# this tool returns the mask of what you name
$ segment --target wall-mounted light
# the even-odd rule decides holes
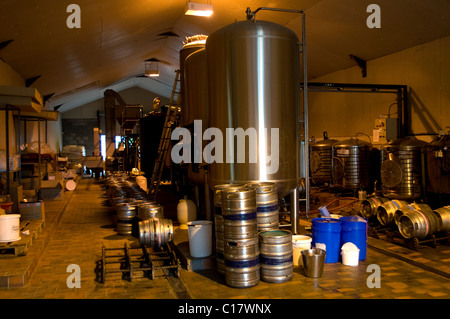
[[[213,13],[213,7],[210,0],[209,1],[209,3],[202,3],[192,2],[188,0],[186,4],[186,8],[185,15],[201,16],[206,17],[210,17]]]
[[[158,77],[159,75],[159,60],[154,58],[150,58],[150,59],[145,60],[145,76],[150,77]]]

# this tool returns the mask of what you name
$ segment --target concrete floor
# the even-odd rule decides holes
[[[256,286],[248,288],[233,288],[226,285],[224,277],[213,268],[193,271],[181,268],[179,277],[134,278],[132,282],[123,279],[119,276],[107,278],[106,283],[100,283],[95,271],[97,262],[101,257],[102,246],[109,248],[120,248],[126,243],[130,245],[138,245],[138,239],[131,236],[118,236],[114,225],[114,210],[109,206],[102,181],[90,178],[81,179],[75,191],[65,193],[63,201],[45,201],[46,215],[45,226],[29,250],[26,256],[0,255],[0,299],[7,299],[209,299],[362,299],[450,299],[450,246],[443,244],[435,248],[427,247],[413,250],[379,239],[369,237],[367,258],[356,267],[346,266],[341,263],[325,264],[323,276],[316,279],[305,277],[303,267],[295,267],[292,281],[279,284],[260,281]],[[67,283],[68,277],[73,273],[67,268],[73,264],[78,265],[80,270],[80,288],[70,288]],[[378,265],[380,270],[380,288],[367,287],[373,273],[368,270],[369,265]],[[186,233],[176,230],[175,244],[186,246]],[[176,216],[171,205],[170,210],[164,209],[169,216]]]

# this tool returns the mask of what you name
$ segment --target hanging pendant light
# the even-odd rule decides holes
[[[158,77],[159,75],[159,60],[155,58],[152,58],[145,60],[145,76],[150,77]]]
[[[206,17],[210,17],[213,13],[213,8],[210,0],[205,3],[192,2],[188,0],[186,4],[186,8],[185,15],[201,16]]]

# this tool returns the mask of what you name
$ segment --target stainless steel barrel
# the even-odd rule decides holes
[[[132,234],[133,224],[133,219],[136,215],[136,213],[135,206],[131,205],[127,203],[120,203],[116,205],[117,219],[117,233],[120,235],[130,235]]]
[[[261,271],[260,269],[261,281],[281,283],[291,280],[293,276],[293,257],[292,234],[290,231],[284,230],[269,230],[267,231],[263,231],[259,233],[260,251],[260,263]]]
[[[146,245],[155,248],[159,248],[167,244],[173,240],[173,225],[172,220],[168,219],[151,218],[145,220],[139,221],[139,241],[141,245]]]
[[[254,286],[259,283],[260,277],[259,252],[259,246],[258,237],[234,240],[225,240],[224,260],[225,264],[225,280],[226,284],[232,287],[236,287],[241,288]]]
[[[377,218],[381,225],[388,225],[394,222],[394,216],[396,211],[403,206],[409,205],[408,204],[408,203],[404,201],[396,200],[393,200],[386,202],[378,207],[377,212]]]
[[[214,216],[215,220],[215,225],[216,247],[216,258],[217,268],[218,272],[223,274],[225,273],[224,252],[224,230],[222,212],[222,190],[234,187],[243,187],[243,184],[222,184],[214,186],[214,202],[215,212]]]
[[[388,199],[383,197],[373,196],[373,197],[366,198],[368,199],[362,201],[360,205],[360,212],[363,217],[367,219],[371,218],[372,217],[377,216],[377,211],[378,207],[390,200]]]
[[[439,230],[437,231],[450,231],[450,206],[445,206],[434,210],[434,211],[437,216],[439,220]]]
[[[153,218],[158,218],[163,219],[164,217],[163,206],[153,201],[145,201],[141,203],[140,203],[138,207],[138,214],[137,214],[140,220],[143,220]]]
[[[209,104],[209,128],[216,128],[222,132],[223,139],[223,161],[214,160],[208,168],[209,186],[213,187],[218,184],[268,181],[277,182],[278,197],[284,197],[298,187],[300,179],[299,132],[299,96],[299,40],[293,31],[281,25],[266,21],[258,20],[235,22],[212,33],[207,39],[205,47],[206,52],[209,88],[208,92]],[[226,145],[232,146],[228,139],[227,128],[235,131],[240,128],[247,133],[245,147],[236,147],[240,142],[234,143],[234,161],[226,161]],[[253,150],[250,146],[256,146],[256,161],[250,161],[250,155],[254,155]],[[238,160],[239,152],[245,152],[245,158],[242,162]],[[256,137],[250,141],[251,132],[256,132]],[[268,154],[273,157],[267,162]]]
[[[258,231],[257,225],[256,198],[256,193],[254,189],[242,188],[230,188],[226,189],[223,189],[221,193],[222,199],[222,211],[224,235],[224,239],[244,239],[252,237],[257,237]]]
[[[245,185],[249,188],[256,190],[257,220],[258,230],[259,231],[274,229],[279,229],[279,217],[278,196],[276,184],[275,182],[260,182],[258,183],[250,183]]]
[[[425,238],[435,233],[439,228],[439,220],[436,215],[428,205],[422,205],[421,207],[411,211],[404,215],[400,216],[398,223],[398,228],[400,233],[403,237],[408,239],[414,237],[420,239]]]

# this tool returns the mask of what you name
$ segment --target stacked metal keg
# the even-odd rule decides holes
[[[220,274],[225,274],[224,249],[225,248],[224,241],[224,231],[222,211],[222,198],[221,194],[223,189],[227,189],[233,187],[244,187],[244,184],[223,184],[214,186],[214,204],[215,210],[214,214],[215,224],[216,251],[217,270]]]
[[[111,205],[117,212],[117,233],[120,235],[131,235],[135,234],[139,236],[140,244],[150,246],[155,248],[159,248],[171,241],[173,238],[173,227],[172,220],[168,219],[164,219],[164,214],[163,207],[148,196],[148,195],[137,183],[134,177],[129,175],[128,172],[115,172],[108,174],[105,185]]]
[[[260,277],[259,252],[259,248],[256,206],[256,191],[247,187],[241,188],[226,188],[221,191],[224,246],[225,281],[228,286],[235,287],[252,287],[259,283]]]
[[[276,182],[255,182],[246,184],[226,184],[216,185],[214,189],[215,221],[216,246],[217,254],[217,270],[225,276],[225,281],[228,286],[241,288],[255,286],[261,279],[268,282],[284,282],[292,279],[293,273],[293,258],[292,235],[289,231],[279,230],[278,199]]]
[[[250,188],[255,189],[256,193],[257,215],[257,219],[258,231],[268,230],[273,229],[279,229],[279,214],[278,201],[277,186],[275,182],[262,182],[258,183],[250,183],[245,185]]]
[[[272,230],[263,231],[259,233],[260,247],[260,255],[261,279],[266,282],[282,283],[291,280],[293,277],[293,254],[292,233],[287,230],[276,230],[272,229]]]

